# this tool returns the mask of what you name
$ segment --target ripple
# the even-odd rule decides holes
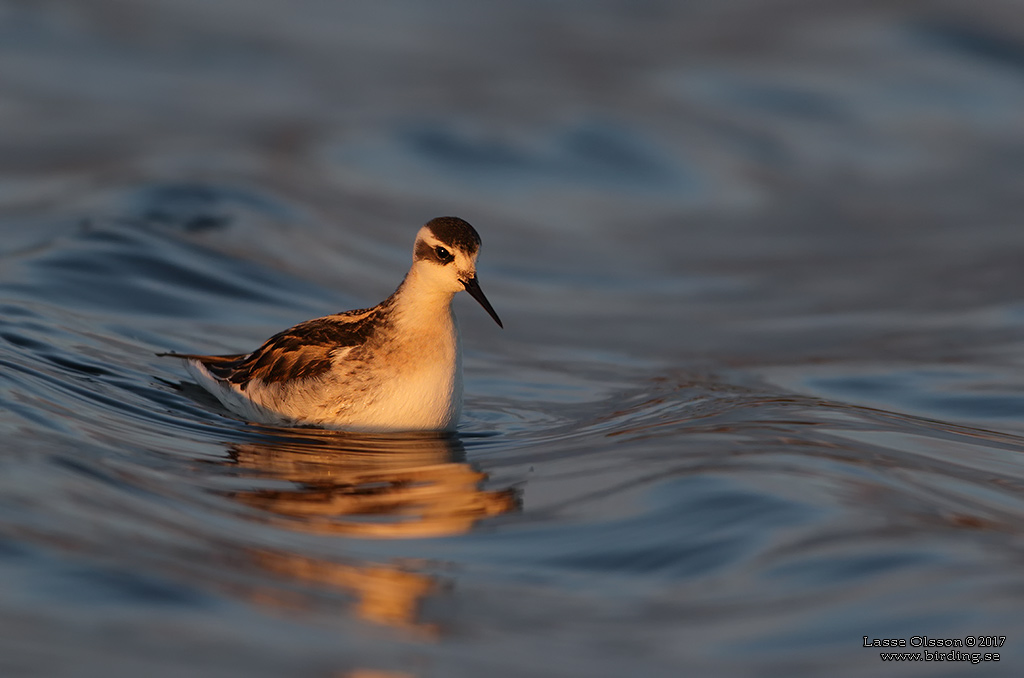
[[[309,308],[314,300],[322,300],[327,294],[308,283],[153,230],[139,222],[112,222],[86,226],[39,252],[17,258],[21,273],[1,284],[6,293],[30,301],[35,300],[103,314],[107,318],[125,316],[135,319],[144,315],[160,317],[220,318],[240,307],[253,311],[269,306]]]
[[[1015,367],[977,364],[967,365],[950,364],[903,366],[849,365],[816,366],[773,369],[765,373],[771,381],[799,391],[882,409],[900,411],[938,419],[981,423],[1016,428],[1024,408],[1024,375]]]

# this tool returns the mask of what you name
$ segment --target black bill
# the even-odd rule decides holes
[[[476,277],[466,280],[462,280],[463,285],[469,294],[483,307],[499,326],[503,328],[503,324],[484,294],[480,287]]]

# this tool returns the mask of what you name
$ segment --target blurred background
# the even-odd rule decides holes
[[[0,0],[0,433],[0,674],[7,676],[395,676],[962,675],[1011,675],[1019,659],[1024,462],[1024,9],[1018,1],[530,0],[515,3],[292,0]],[[275,331],[313,316],[378,303],[402,280],[418,226],[447,213],[468,219],[483,236],[480,282],[508,329],[498,329],[471,300],[456,299],[466,353],[466,412],[457,437],[366,437],[248,426],[190,387],[181,366],[154,356],[157,351],[224,353],[250,350]],[[1008,635],[1001,663],[884,663],[861,637]]]

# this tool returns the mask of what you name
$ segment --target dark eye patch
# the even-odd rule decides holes
[[[435,262],[446,265],[454,261],[455,257],[449,249],[441,245],[432,246],[422,240],[417,240],[414,251],[414,258],[418,261],[422,260]]]

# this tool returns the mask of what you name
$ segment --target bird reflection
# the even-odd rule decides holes
[[[291,429],[286,436],[277,435],[262,442],[232,445],[230,458],[239,467],[257,472],[265,486],[227,493],[232,499],[260,511],[266,521],[296,531],[359,538],[388,539],[450,536],[468,532],[478,520],[512,511],[519,505],[515,490],[484,490],[480,487],[487,475],[473,469],[465,460],[464,448],[458,438],[447,434],[395,434],[361,435],[310,429]],[[439,587],[435,577],[395,564],[352,562],[339,563],[289,551],[253,549],[248,552],[249,559],[262,569],[301,583],[356,595],[356,614],[367,621],[430,632],[434,627],[416,621],[422,600]]]

